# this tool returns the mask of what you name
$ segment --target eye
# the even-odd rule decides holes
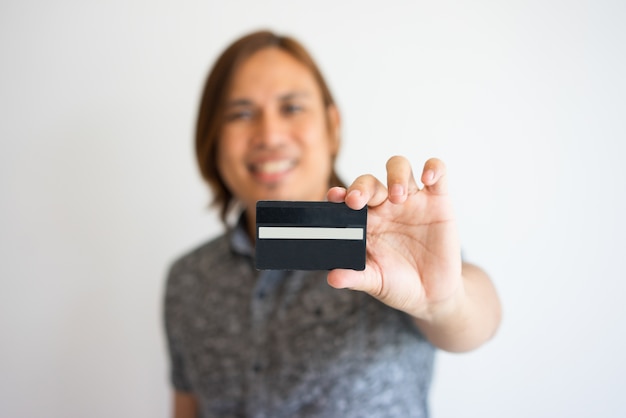
[[[286,115],[290,115],[300,113],[304,110],[304,106],[293,103],[284,103],[281,108],[281,112]]]
[[[251,110],[247,109],[240,109],[242,110],[237,110],[231,111],[226,113],[226,121],[228,122],[232,121],[245,120],[249,120],[253,118],[255,113]]]

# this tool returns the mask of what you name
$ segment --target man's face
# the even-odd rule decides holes
[[[257,200],[324,200],[332,167],[332,161],[338,147],[337,132],[339,121],[334,107],[328,109],[324,106],[320,89],[309,69],[287,53],[277,48],[267,48],[255,53],[240,66],[234,75],[231,88],[226,102],[225,117],[218,142],[218,169],[228,188],[248,208],[253,208]]]

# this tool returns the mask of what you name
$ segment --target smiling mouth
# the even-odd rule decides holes
[[[267,161],[250,165],[251,171],[256,175],[262,177],[275,177],[283,174],[287,172],[292,169],[296,165],[296,161],[289,159],[284,159],[280,160],[275,160]]]

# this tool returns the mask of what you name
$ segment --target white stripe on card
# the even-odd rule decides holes
[[[342,240],[363,240],[363,228],[337,228],[315,227],[259,227],[258,236],[259,239],[319,239]]]

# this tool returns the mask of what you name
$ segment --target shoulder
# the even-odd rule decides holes
[[[234,230],[227,230],[225,233],[194,248],[175,259],[170,266],[167,277],[166,290],[168,295],[180,291],[189,292],[200,286],[205,287],[210,285],[215,292],[219,287],[235,285],[243,278],[248,277],[254,269],[252,256],[244,254],[233,248],[233,236]],[[223,280],[224,277],[229,277],[229,280]]]
[[[209,265],[217,263],[225,257],[230,251],[229,238],[231,233],[227,232],[219,236],[203,243],[177,257],[170,266],[169,271],[169,277],[176,276],[183,274],[205,269],[207,264]]]
[[[195,288],[216,270],[220,264],[227,263],[233,256],[230,249],[230,235],[228,232],[203,243],[177,257],[170,265],[167,273],[166,286],[166,296],[170,297],[180,292],[187,293]]]

